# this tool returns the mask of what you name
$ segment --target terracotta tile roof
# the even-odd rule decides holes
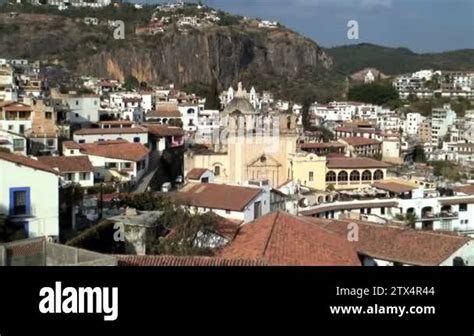
[[[215,209],[223,209],[233,211],[241,211],[254,199],[262,192],[260,188],[245,187],[222,184],[208,183],[188,183],[181,191],[168,193],[166,195],[176,202],[182,204],[192,206]]]
[[[349,158],[336,157],[332,158],[328,158],[327,168],[354,168],[356,169],[359,168],[361,169],[366,168],[386,168],[391,167],[391,165],[374,159],[358,157],[359,158]]]
[[[156,105],[156,110],[148,112],[146,116],[148,117],[167,118],[179,118],[181,117],[181,113],[179,112],[178,105],[173,103],[160,103]]]
[[[61,173],[82,172],[93,172],[93,167],[88,157],[89,156],[42,156],[38,157],[39,162],[40,161],[54,169],[57,168]]]
[[[467,204],[474,204],[474,197],[470,198],[467,197],[463,198],[459,198],[441,199],[439,201],[441,205],[448,205]]]
[[[191,171],[190,170],[186,176],[187,179],[198,180],[205,172],[209,171],[208,169],[204,168],[193,168]]]
[[[343,148],[346,146],[342,144],[337,142],[330,142],[328,143],[304,143],[300,144],[300,148],[303,149],[317,149],[336,148]]]
[[[215,257],[193,256],[173,256],[151,255],[142,256],[130,255],[117,255],[118,262],[118,266],[160,266],[169,267],[186,266],[184,267],[195,266],[207,267],[214,266],[266,266],[266,264],[263,260],[255,259],[232,259]]]
[[[215,215],[216,221],[216,230],[218,234],[225,238],[229,239],[230,241],[234,239],[239,229],[243,222],[244,221],[232,219],[221,217],[223,216]]]
[[[167,126],[165,125],[148,124],[144,124],[150,134],[162,137],[171,136],[184,136],[184,130],[178,127]]]
[[[5,102],[0,102],[0,108],[4,110],[5,111],[16,111],[29,112],[33,111],[32,107],[28,105],[22,103],[11,101],[3,101]]]
[[[131,125],[135,124],[131,121],[127,120],[112,120],[108,121],[100,121],[96,124],[101,125]]]
[[[469,185],[456,187],[455,187],[452,189],[456,192],[463,193],[469,195],[474,195],[474,184]]]
[[[346,239],[313,223],[304,217],[299,217],[280,212],[276,212],[261,217],[254,221],[241,227],[235,239],[221,250],[219,256],[226,258],[235,258],[264,259],[269,265],[292,266],[360,266],[361,262],[355,249]]]
[[[392,182],[376,182],[371,185],[374,187],[383,190],[395,193],[403,193],[411,191],[417,189],[417,187],[408,185],[407,184]]]
[[[81,149],[81,148],[80,144],[77,143],[73,141],[64,141],[62,145],[63,145],[64,148],[69,149]]]
[[[392,226],[387,226],[379,224],[360,221],[342,221],[315,219],[310,219],[314,222],[322,227],[347,238],[347,228],[349,223],[354,223],[358,224],[359,232],[359,242],[353,242],[360,254],[383,260],[399,262],[413,265],[426,266],[436,266],[448,258],[464,245],[471,240],[470,238],[433,232],[434,231],[424,231]]]
[[[138,143],[131,143],[124,141],[104,141],[91,144],[80,144],[81,152],[85,154],[110,158],[131,161],[137,162],[143,160],[149,154],[150,150],[142,144]]]
[[[145,128],[139,127],[126,127],[124,128],[86,128],[79,130],[74,133],[76,135],[91,135],[114,134],[118,134],[116,135],[125,134],[139,134],[148,133],[148,132]]]
[[[373,139],[369,139],[364,137],[348,137],[339,139],[347,143],[352,146],[375,145],[380,144],[381,144],[381,142],[377,140]]]
[[[375,202],[367,203],[359,203],[361,202],[351,204],[349,203],[344,203],[340,204],[334,203],[328,203],[327,205],[319,206],[317,208],[306,210],[300,211],[300,214],[304,216],[309,216],[324,212],[336,210],[349,210],[367,208],[393,207],[397,207],[399,202],[391,201],[385,201],[381,200],[376,203]]]
[[[57,175],[60,175],[60,173],[44,163],[34,159],[27,157],[13,154],[0,152],[0,160],[4,160],[23,166],[29,167],[34,169],[43,171]]]

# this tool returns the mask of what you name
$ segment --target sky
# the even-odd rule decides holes
[[[203,3],[235,14],[266,19],[276,20],[293,30],[311,38],[324,47],[362,43],[371,43],[393,47],[406,47],[416,52],[436,52],[459,49],[474,48],[474,0],[202,0]],[[359,40],[351,40],[347,38],[348,24],[352,20],[357,20],[359,27]],[[143,0],[149,3],[158,3],[163,1]]]

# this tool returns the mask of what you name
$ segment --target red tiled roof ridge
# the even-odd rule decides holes
[[[3,159],[10,162],[24,166],[34,169],[39,170],[57,175],[61,175],[61,173],[47,165],[37,160],[33,159],[29,157],[17,155],[16,154],[6,153],[0,152],[0,159]]]

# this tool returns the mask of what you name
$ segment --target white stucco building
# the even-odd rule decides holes
[[[23,228],[30,237],[47,236],[56,239],[59,235],[59,172],[40,162],[31,158],[10,154],[0,153],[0,212],[6,214],[8,219],[11,223]]]

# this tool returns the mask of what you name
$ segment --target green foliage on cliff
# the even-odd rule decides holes
[[[347,74],[351,74],[367,67],[374,67],[388,75],[394,75],[418,71],[418,70],[431,68],[437,70],[474,70],[474,49],[459,50],[440,53],[435,53],[417,54],[406,48],[393,48],[380,46],[366,43],[356,45],[342,46],[326,49],[327,53],[334,58],[337,69]]]

